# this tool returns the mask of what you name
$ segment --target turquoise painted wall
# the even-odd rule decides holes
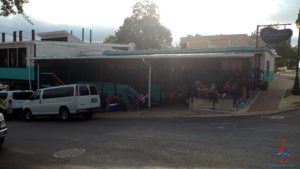
[[[269,72],[268,74],[267,70],[264,70],[264,80],[269,81],[273,80],[274,78],[274,76],[275,72],[273,71],[269,71]]]
[[[30,74],[31,74],[30,78],[31,80],[35,80],[35,76],[34,67],[27,67],[25,68],[0,68],[0,79],[4,79],[21,80],[29,80],[29,68],[30,70]]]

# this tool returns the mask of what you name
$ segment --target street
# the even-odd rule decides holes
[[[300,168],[300,112],[290,112],[265,116],[235,117],[193,118],[166,118],[112,119],[99,117],[89,120],[76,119],[66,122],[54,119],[39,119],[32,121],[15,120],[7,121],[9,132],[4,144],[0,151],[0,169],[64,169],[127,168],[205,168],[209,169],[238,168],[277,168],[281,167]],[[281,162],[275,154],[283,151],[288,153],[288,157],[282,157]]]

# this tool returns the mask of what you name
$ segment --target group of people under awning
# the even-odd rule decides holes
[[[209,100],[214,102],[218,102],[219,99],[229,99],[229,98],[233,100],[232,105],[234,107],[239,107],[239,102],[240,100],[243,96],[243,89],[245,86],[241,83],[237,81],[231,82],[227,80],[221,85],[217,86],[214,82],[209,83],[205,83],[201,80],[197,80],[192,86],[192,91],[191,89],[190,97],[195,97],[209,99]]]
[[[249,69],[248,73],[244,80],[239,76],[232,78],[230,78],[221,82],[216,83],[212,81],[213,82],[205,83],[204,81],[200,80],[196,80],[194,84],[192,84],[189,94],[189,97],[193,97],[204,98],[217,102],[219,98],[220,99],[229,99],[229,98],[233,100],[232,105],[234,107],[244,107],[243,105],[245,101],[249,98],[250,92],[255,90],[255,88],[261,86],[261,85],[264,81],[264,76],[262,71],[259,71],[258,77],[255,77],[254,74],[255,73],[253,69]],[[258,78],[257,82],[256,83],[255,78]]]

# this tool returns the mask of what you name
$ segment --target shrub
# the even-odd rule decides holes
[[[288,96],[292,95],[292,89],[287,89],[284,94],[284,98],[288,97]]]
[[[261,90],[267,90],[268,89],[268,85],[269,85],[268,81],[263,81],[261,85]]]

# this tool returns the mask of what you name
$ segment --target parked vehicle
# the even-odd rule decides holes
[[[0,102],[2,110],[5,116],[6,115],[13,115],[22,114],[22,111],[23,105],[25,101],[30,99],[30,98],[33,93],[33,91],[27,90],[14,90],[10,91],[2,90],[4,91],[0,91]]]
[[[3,114],[0,112],[0,148],[4,142],[4,140],[7,135],[7,129]]]
[[[91,118],[94,112],[100,109],[101,104],[100,101],[100,97],[97,89],[94,85],[88,84],[71,84],[69,85],[64,85],[46,88],[40,89],[34,92],[34,93],[29,100],[25,102],[23,107],[23,111],[27,120],[31,120],[35,116],[41,116],[45,115],[50,116],[55,116],[59,115],[62,120],[66,120],[70,119],[71,115],[80,114],[87,118]]]

